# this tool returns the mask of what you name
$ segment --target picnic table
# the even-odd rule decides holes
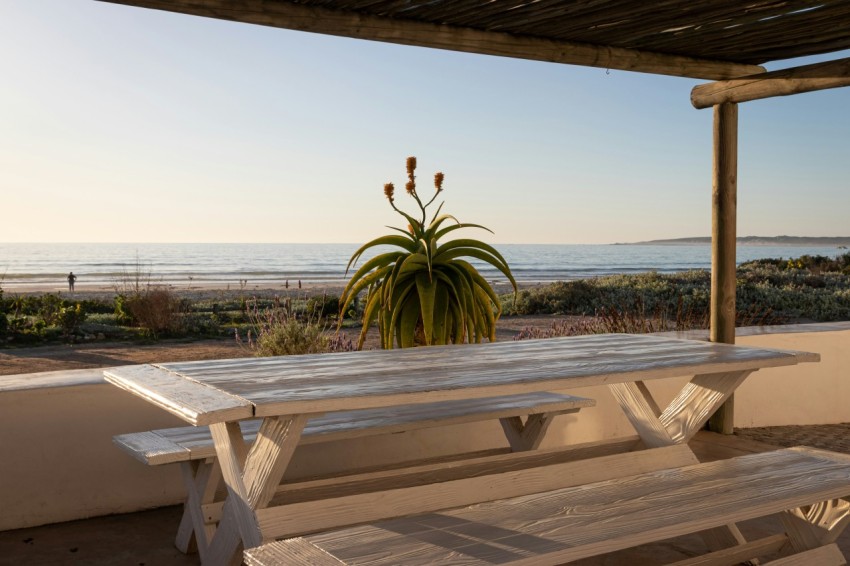
[[[749,374],[756,370],[819,360],[817,354],[735,346],[646,335],[612,334],[486,344],[316,355],[127,366],[105,371],[106,380],[196,425],[209,425],[228,494],[205,563],[230,563],[239,558],[240,545],[249,550],[280,536],[319,531],[339,525],[360,523],[486,501],[481,475],[486,467],[521,471],[502,485],[501,498],[544,490],[551,474],[528,481],[534,486],[523,485],[521,472],[556,456],[526,452],[452,467],[427,467],[420,475],[461,482],[455,491],[413,482],[411,470],[370,474],[344,485],[339,493],[325,500],[289,500],[287,504],[270,506],[308,420],[327,413],[404,405],[576,389],[606,384],[637,432],[644,448],[676,447],[680,458],[688,441]],[[665,408],[658,407],[644,381],[691,376],[690,380]],[[263,418],[252,445],[246,447],[239,421]],[[595,447],[584,455],[611,454],[611,448],[630,450],[613,441],[605,448]],[[590,468],[588,478],[605,477],[605,463]],[[396,489],[392,502],[380,497],[380,489]],[[636,473],[646,464],[634,459]]]

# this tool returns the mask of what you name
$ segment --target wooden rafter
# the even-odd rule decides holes
[[[692,90],[691,99],[693,106],[699,109],[713,106],[717,104],[732,102],[736,103],[774,97],[846,86],[850,86],[850,57],[838,60],[786,69],[736,79],[724,80],[697,86]]]
[[[400,44],[558,63],[695,78],[718,80],[759,73],[764,70],[760,66],[710,60],[609,46],[520,35],[390,17],[297,4],[285,1],[274,2],[254,0],[235,2],[225,0],[100,0],[108,2],[295,30]]]

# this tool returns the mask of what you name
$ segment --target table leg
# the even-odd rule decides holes
[[[850,523],[850,499],[836,499],[784,512],[780,516],[790,540],[792,548],[797,552],[809,550],[835,542]]]
[[[500,418],[500,422],[513,452],[535,450],[538,448],[544,437],[556,414],[552,413],[539,413],[528,416],[525,422],[518,416]]]
[[[222,517],[209,548],[208,558],[204,564],[239,564],[241,560],[241,549],[259,546],[265,541],[254,512],[267,506],[282,478],[297,445],[307,420],[305,414],[288,417],[268,417],[263,420],[255,441],[249,450],[245,445],[241,429],[237,422],[212,424],[210,427],[223,477],[227,487],[228,494],[222,513]]]
[[[175,543],[178,549],[185,553],[189,553],[193,548],[193,542],[203,562],[206,556],[206,552],[215,530],[215,525],[206,523],[202,506],[213,502],[221,477],[220,467],[214,458],[206,461],[181,462],[181,469],[187,492],[187,499],[184,505],[184,513]]]
[[[713,412],[727,399],[753,370],[696,375],[668,405],[662,412],[643,382],[610,384],[609,387],[626,415],[647,447],[656,447],[687,443],[703,426]]]

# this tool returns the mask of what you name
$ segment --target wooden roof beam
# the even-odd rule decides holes
[[[574,42],[560,41],[409,20],[382,17],[296,4],[286,1],[251,0],[99,0],[114,3],[308,32],[416,46],[549,62],[713,80],[725,79],[764,72],[760,66],[710,60]]]
[[[700,109],[731,102],[735,103],[846,86],[850,86],[850,57],[838,60],[769,72],[757,75],[719,81],[698,86],[692,89],[691,100],[694,107]]]

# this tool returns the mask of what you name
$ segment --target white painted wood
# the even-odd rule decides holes
[[[287,565],[332,566],[344,566],[343,562],[322,551],[303,539],[296,539],[283,544],[270,543],[256,548],[246,550],[244,554],[245,564],[249,566]]]
[[[455,457],[411,464],[403,468],[363,470],[343,476],[333,476],[325,478],[284,483],[279,486],[270,505],[278,505],[320,500],[364,493],[372,493],[386,490],[440,483],[459,479],[535,468],[585,460],[629,452],[638,437],[629,437],[533,451],[482,455],[477,457]],[[202,507],[207,522],[218,522],[221,517],[221,502]],[[696,463],[696,457],[690,456],[682,463]]]
[[[707,554],[676,562],[669,566],[730,566],[744,563],[752,559],[778,552],[784,547],[789,544],[787,535],[782,534],[767,537],[750,542],[741,544],[737,546],[711,552]]]
[[[626,476],[651,470],[668,469],[696,463],[696,458],[686,445],[654,449],[498,473],[480,473],[475,476],[428,484],[396,489],[386,488],[381,491],[321,499],[258,510],[257,514],[262,531],[274,538],[287,537],[344,526],[469,505],[500,499],[532,494]]]
[[[184,516],[177,537],[176,545],[183,553],[188,553],[193,539],[202,562],[207,559],[209,544],[215,532],[215,526],[206,523],[202,510],[202,505],[212,503],[220,476],[220,470],[217,461],[209,463],[202,461],[181,463],[181,468],[184,484],[187,490],[187,499],[184,505]],[[184,544],[189,540],[191,544]],[[183,525],[188,523],[188,528]]]
[[[732,394],[751,372],[747,371],[738,371],[719,374],[703,375],[696,375],[670,403],[661,415],[660,420],[670,434],[671,438],[676,442],[687,442],[700,430],[708,419]]]
[[[253,416],[253,407],[251,403],[215,387],[196,382],[157,366],[149,365],[125,366],[104,370],[104,376],[107,381],[138,396],[195,425],[249,418]]]
[[[518,416],[501,418],[500,422],[512,450],[517,452],[538,449],[544,438],[557,413],[550,413],[536,413],[528,416],[525,422]],[[573,413],[579,411],[575,409],[561,412],[563,413]]]
[[[243,480],[246,486],[248,503],[254,510],[263,508],[267,505],[281,481],[297,445],[307,420],[307,416],[299,415],[291,418],[269,417],[264,420],[257,437],[247,456]]]
[[[262,537],[255,513],[249,502],[248,492],[243,479],[243,466],[247,456],[247,449],[244,443],[241,430],[238,423],[212,423],[210,427],[223,477],[227,485],[228,495],[225,503],[223,516],[211,543],[208,562],[215,565],[233,563],[233,556],[238,554],[241,549],[240,544],[246,548],[258,547],[262,542]]]
[[[141,462],[150,465],[156,465],[187,461],[191,459],[191,450],[164,436],[158,431],[148,431],[146,432],[131,433],[114,436],[113,443],[120,448]],[[209,443],[210,451],[214,454],[214,448],[207,428],[206,433]],[[180,427],[189,430],[195,430],[189,427]]]
[[[636,475],[625,478],[491,502],[458,509],[381,522],[303,537],[317,548],[346,563],[373,566],[402,563],[406,565],[507,563],[527,565],[556,564],[767,515],[815,501],[832,499],[847,491],[850,486],[850,457],[812,449],[798,448],[738,457],[732,459]]]
[[[591,399],[547,392],[537,392],[521,395],[420,404],[333,413],[311,418],[302,435],[301,444],[307,444],[386,434],[524,415],[532,413],[567,414],[580,408],[595,406],[595,401]],[[214,457],[215,449],[208,427],[177,427],[148,432],[124,434],[114,437],[115,444],[149,466]],[[261,419],[241,422],[245,441],[250,444],[255,440]],[[538,440],[542,440],[546,428],[541,427]],[[537,429],[533,426],[527,434]]]
[[[837,545],[833,543],[828,545],[766,563],[764,566],[845,566],[847,563],[843,555]]]
[[[674,441],[659,419],[657,405],[645,387],[641,388],[632,382],[611,384],[609,388],[626,416],[638,433],[646,447],[657,447],[671,445]]]
[[[449,400],[487,397],[691,375],[752,370],[818,360],[817,354],[740,347],[643,335],[596,335],[537,340],[394,350],[164,364],[159,367],[193,382],[201,383],[253,404],[255,416],[317,413]],[[160,391],[159,405],[183,408],[186,392],[177,387],[174,391]],[[124,368],[109,371],[110,379],[136,390],[135,377]]]

